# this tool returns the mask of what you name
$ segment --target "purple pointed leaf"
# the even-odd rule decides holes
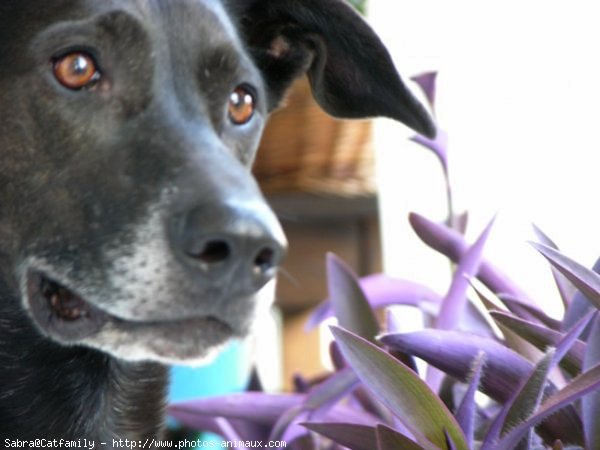
[[[488,295],[483,293],[482,291],[475,283],[471,282],[471,288],[474,290],[487,312],[495,311],[499,310],[499,306],[494,303],[489,297]]]
[[[436,304],[440,302],[441,298],[440,294],[434,291],[425,285],[408,280],[393,277],[383,274],[375,274],[361,278],[360,284],[371,304],[375,307],[387,306],[396,304],[411,305],[418,306],[423,302]]]
[[[552,248],[539,243],[530,243],[535,248],[580,291],[584,294],[587,299],[597,308],[600,309],[600,275],[587,268]]]
[[[531,321],[539,322],[549,328],[555,330],[560,330],[562,323],[559,321],[548,316],[546,313],[536,306],[525,303],[519,300],[506,295],[500,295],[499,298],[510,311],[520,318]]]
[[[434,71],[426,72],[421,74],[413,76],[410,79],[416,83],[421,89],[425,95],[431,109],[435,110],[436,85],[437,77],[438,73]]]
[[[192,428],[197,426],[189,419],[193,416],[201,417],[206,416],[214,417],[219,416],[235,419],[249,419],[256,423],[272,426],[284,412],[304,401],[305,396],[300,394],[270,394],[249,392],[241,394],[235,394],[224,396],[203,398],[195,400],[175,403],[169,406],[168,410],[170,414]],[[181,420],[184,415],[186,420]]]
[[[444,430],[444,431],[446,438],[446,442],[448,450],[456,450],[457,447],[456,446],[452,439],[452,438],[447,431],[448,430]]]
[[[577,400],[590,393],[597,392],[600,387],[600,364],[577,377],[561,390],[543,402],[539,409],[533,415],[506,434],[501,440],[495,448],[495,450],[513,450],[519,441],[526,435],[530,428],[535,426],[553,414]]]
[[[591,449],[600,448],[600,428],[598,425],[598,417],[600,417],[600,392],[594,392],[583,397],[582,402],[582,418],[584,426],[586,448]],[[589,370],[600,363],[600,317],[596,316],[594,320],[592,328],[590,332],[586,351],[584,359],[584,370]]]
[[[481,388],[484,393],[499,401],[504,401],[508,399],[514,390],[514,386],[530,372],[532,364],[520,355],[492,339],[478,336],[465,332],[446,330],[427,329],[409,333],[387,334],[380,337],[380,341],[390,348],[406,352],[424,360],[441,370],[462,381],[466,381],[471,371],[471,365],[473,361],[482,350],[487,355],[486,364],[486,376],[482,379]]]
[[[553,266],[551,269],[554,280],[564,309],[566,310],[570,305],[572,301],[577,290],[571,282],[555,268]]]
[[[194,419],[198,417],[198,422],[204,423],[204,417],[210,417],[221,416],[232,420],[237,419],[248,421],[257,424],[273,427],[283,414],[294,407],[301,408],[306,398],[306,394],[275,394],[248,392],[237,394],[232,394],[224,396],[202,398],[196,400],[181,402],[170,405],[168,409],[169,414],[191,428],[198,428]],[[370,414],[338,404],[328,411],[324,418],[330,421],[348,422],[369,425],[373,424],[378,420]]]
[[[456,328],[465,309],[467,301],[467,290],[469,286],[470,279],[475,277],[478,271],[482,257],[482,252],[494,222],[493,219],[483,231],[475,242],[465,253],[461,259],[456,271],[449,289],[442,303],[441,308],[436,323],[436,328],[443,329],[452,329]]]
[[[218,425],[220,429],[219,435],[225,438],[225,440],[236,442],[243,442],[242,438],[237,432],[231,423],[222,417],[219,417],[214,419]],[[240,448],[244,450],[249,450],[246,446],[242,445]]]
[[[412,141],[432,151],[439,161],[442,166],[444,173],[447,173],[448,169],[447,155],[448,139],[447,133],[438,127],[435,138],[431,139],[419,134],[411,138]]]
[[[549,346],[556,346],[565,335],[564,334],[545,327],[513,316],[507,313],[496,311],[489,313],[497,323],[509,329],[539,349],[543,351]],[[564,369],[574,376],[581,372],[583,359],[585,352],[585,343],[580,341],[576,341],[565,357],[561,364]]]
[[[242,436],[245,440],[249,440],[254,441],[263,440],[267,439],[270,433],[269,426],[261,425],[251,422],[247,420],[231,419],[226,419],[222,418],[231,424],[236,431],[238,435]]]
[[[594,318],[598,315],[598,311],[592,311],[577,322],[559,341],[556,346],[556,353],[552,363],[552,367],[556,366],[569,352],[576,344],[580,342],[578,339]]]
[[[549,247],[559,250],[559,249],[556,243],[539,227],[535,224],[532,224],[533,231],[537,238],[539,242]]]
[[[447,449],[443,430],[446,429],[457,446],[457,450],[468,450],[464,436],[458,424],[448,409],[441,401],[415,373],[381,349],[365,340],[341,328],[332,327],[332,331],[346,358],[361,380],[408,428],[412,432],[422,435],[432,443],[443,449]]]
[[[494,450],[497,443],[500,438],[500,435],[507,425],[506,423],[508,415],[511,410],[516,398],[521,392],[523,388],[527,383],[525,379],[525,383],[518,387],[509,400],[504,405],[496,417],[492,422],[481,445],[481,450]],[[535,375],[537,367],[534,367],[528,379],[530,379]],[[550,361],[547,357],[545,360]],[[521,442],[519,446],[523,443]]]
[[[552,266],[552,274],[558,289],[565,310],[567,309],[575,291],[573,285],[559,272]],[[533,224],[534,232],[539,242],[549,247],[559,250],[559,249],[552,239],[547,236],[540,228]]]
[[[359,382],[358,378],[351,368],[345,368],[332,375],[324,381],[312,388],[308,394],[303,405],[303,410],[314,412],[326,412],[343,397],[347,395],[358,386]]]
[[[332,363],[336,371],[340,370],[347,366],[347,364],[343,357],[342,353],[339,349],[339,347],[335,341],[331,341],[329,348],[329,355]]]
[[[376,428],[376,439],[377,447],[371,447],[380,450],[396,450],[400,449],[405,450],[432,450],[438,448],[431,444],[425,448],[403,434],[391,428],[384,425],[378,425]]]
[[[582,317],[590,310],[594,307],[581,291],[577,291],[574,296],[563,318],[561,330],[566,331],[570,329],[574,323],[578,321]],[[595,263],[591,269],[596,273],[600,273],[600,257]],[[583,340],[587,340],[584,334]]]
[[[469,448],[473,448],[475,425],[475,420],[477,412],[477,406],[475,398],[475,395],[479,388],[482,371],[486,358],[485,353],[480,352],[474,360],[472,372],[467,390],[455,414],[456,419],[460,425],[466,438]]]
[[[377,442],[375,429],[372,427],[353,424],[341,423],[322,423],[308,422],[299,424],[310,430],[328,438],[341,445],[351,450],[372,450],[376,448]]]
[[[373,340],[379,331],[378,323],[361,287],[356,276],[347,265],[331,253],[327,255],[327,281],[329,294],[339,325],[367,339]]]
[[[453,262],[458,263],[467,251],[469,247],[462,235],[446,226],[429,220],[422,216],[412,212],[409,217],[410,223],[413,229],[422,241],[432,248],[450,258]],[[522,299],[530,303],[534,303],[529,298],[526,293],[497,268],[484,259],[481,262],[477,277],[493,292],[497,294],[509,294],[513,297]]]
[[[352,407],[358,410],[367,412],[378,419],[379,422],[389,423],[389,422],[393,421],[393,417],[388,409],[378,401],[368,389],[361,385],[354,391],[348,401],[352,404]]]
[[[296,405],[283,413],[275,423],[272,428],[268,438],[269,441],[277,441],[282,440],[289,442],[307,433],[305,429],[299,426],[300,422],[307,420],[309,413],[305,411],[301,405]]]
[[[360,285],[372,308],[377,309],[393,305],[402,305],[419,306],[424,302],[436,304],[440,303],[442,297],[437,293],[426,286],[407,280],[395,278],[382,274],[376,274],[364,277],[360,279]],[[307,326],[308,329],[312,329],[324,320],[333,315],[333,308],[330,300],[327,300],[319,306],[309,319]]]
[[[573,299],[563,318],[560,330],[564,332],[569,330],[577,320],[578,320],[586,314],[595,309],[595,308],[585,297],[580,291],[577,291],[573,297]],[[581,340],[587,341],[587,337],[584,335]]]
[[[361,278],[360,284],[372,308],[377,309],[395,305],[405,305],[426,308],[428,312],[434,315],[438,315],[442,297],[427,287],[415,282],[391,277],[383,274],[376,274]],[[465,316],[461,328],[472,330],[480,334],[490,334],[489,326],[479,310],[471,304],[467,304]],[[330,301],[325,301],[310,318],[306,328],[311,329],[327,318],[333,315],[333,309]]]

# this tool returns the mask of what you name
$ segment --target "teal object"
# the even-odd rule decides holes
[[[250,349],[247,341],[233,341],[220,353],[212,363],[201,367],[171,366],[171,379],[169,389],[169,402],[176,402],[194,399],[194,398],[226,394],[245,390],[250,374],[251,366]]]
[[[244,391],[247,385],[250,376],[251,366],[250,349],[247,341],[233,341],[225,347],[223,351],[217,356],[213,362],[205,366],[198,367],[180,366],[171,366],[170,373],[171,377],[168,396],[170,402],[176,402],[190,400],[195,398],[227,394],[228,393]],[[193,439],[200,438],[204,447],[218,444],[222,442],[222,438],[211,433],[195,434]],[[167,426],[177,428],[179,424],[173,419],[168,417]]]

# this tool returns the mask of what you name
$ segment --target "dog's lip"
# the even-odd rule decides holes
[[[27,273],[26,293],[27,297],[27,306],[34,320],[43,331],[63,342],[79,342],[102,331],[105,327],[111,327],[127,332],[135,332],[148,330],[176,332],[178,330],[185,330],[191,327],[204,326],[209,323],[217,327],[224,333],[232,336],[236,334],[234,329],[226,322],[214,316],[194,316],[180,319],[150,320],[142,320],[136,321],[117,316],[106,311],[87,301],[74,290],[42,272],[31,268]],[[42,291],[42,285],[47,282],[53,283],[66,290],[80,302],[81,314],[74,318],[70,317],[60,317]]]

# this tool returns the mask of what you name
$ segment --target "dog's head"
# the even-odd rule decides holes
[[[364,21],[342,0],[121,0],[117,1],[75,0],[6,0],[0,3],[0,145],[3,161],[0,173],[0,253],[3,275],[21,300],[19,305],[43,335],[62,344],[90,346],[129,360],[196,361],[231,337],[246,334],[257,306],[257,293],[274,275],[286,248],[283,233],[252,178],[250,168],[268,113],[275,108],[293,80],[307,72],[315,98],[326,111],[337,117],[355,118],[380,115],[394,118],[429,136],[434,132],[428,116],[403,85],[385,48]]]

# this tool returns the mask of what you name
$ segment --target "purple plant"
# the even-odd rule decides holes
[[[482,255],[492,227],[491,223],[471,246],[448,220],[443,226],[412,213],[410,222],[420,239],[456,264],[453,278],[445,296],[417,283],[376,275],[359,280],[346,265],[333,254],[327,257],[329,299],[316,310],[309,325],[314,326],[333,314],[338,320],[330,350],[335,371],[317,380],[298,379],[297,392],[284,394],[249,392],[170,405],[171,414],[189,427],[215,432],[230,440],[283,440],[292,448],[311,450],[331,449],[372,450],[457,450],[600,449],[600,363],[600,275],[563,255],[547,237],[537,229],[540,242],[531,244],[550,262],[566,311],[561,321],[547,316],[520,288]],[[431,326],[416,332],[402,333],[381,325],[375,312],[393,305],[408,305],[422,310]],[[433,103],[436,77],[422,76],[428,99]],[[486,310],[482,312],[469,301],[469,285],[473,286]],[[427,371],[419,372],[415,357],[427,362]],[[486,287],[485,293],[473,283],[474,279]],[[445,159],[445,150],[433,150]]]

